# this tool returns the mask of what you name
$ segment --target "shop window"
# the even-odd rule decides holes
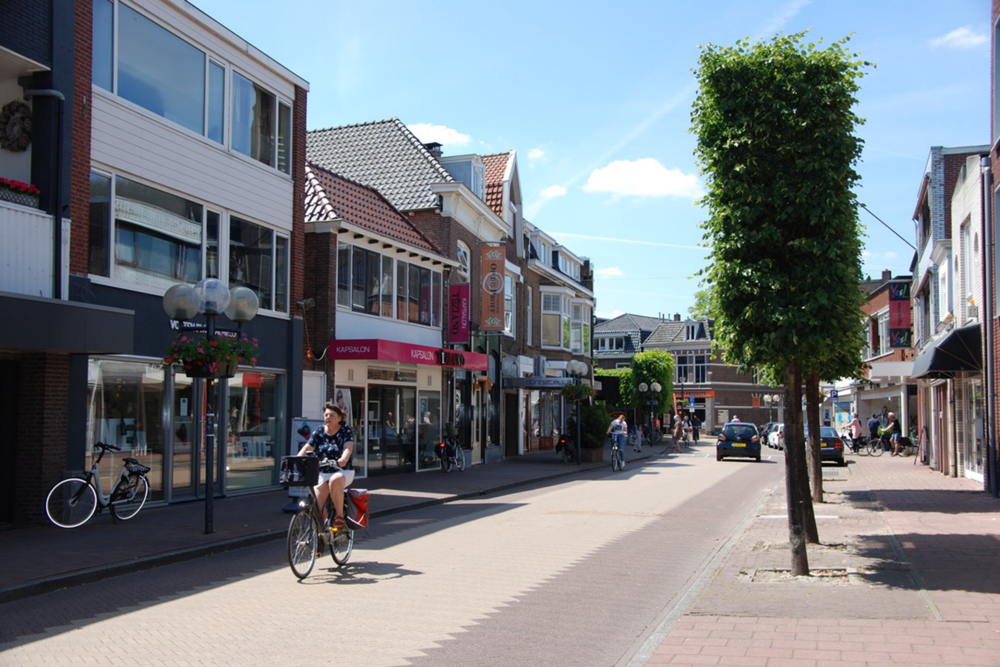
[[[110,490],[120,469],[121,457],[130,456],[152,469],[147,478],[150,484],[150,500],[163,499],[164,429],[163,419],[164,371],[160,363],[93,358],[88,362],[87,417],[87,469],[92,465],[92,449],[95,442],[102,442],[122,448],[112,456],[106,456],[102,462],[101,477],[102,488],[106,493]]]
[[[283,405],[285,389],[285,375],[242,368],[228,383],[228,395],[227,412],[220,415],[220,419],[228,419],[226,461],[226,490],[230,492],[269,487],[275,483],[276,462],[284,452],[288,429],[284,415]]]

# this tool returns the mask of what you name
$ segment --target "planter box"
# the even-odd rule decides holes
[[[602,462],[603,460],[604,448],[581,448],[581,462],[589,463],[590,462]]]
[[[0,200],[9,202],[33,208],[38,208],[39,204],[39,200],[38,196],[21,193],[6,189],[0,189]]]

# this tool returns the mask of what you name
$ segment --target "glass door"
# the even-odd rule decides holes
[[[172,500],[195,496],[194,471],[199,464],[202,435],[198,408],[199,403],[198,398],[202,392],[198,391],[199,382],[178,373],[175,377],[173,408],[173,419],[169,433],[171,441],[171,480]]]

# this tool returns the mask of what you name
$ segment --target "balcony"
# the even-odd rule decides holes
[[[52,216],[36,209],[6,202],[0,200],[0,236],[4,241],[0,246],[0,292],[37,297],[52,298],[54,294],[53,286],[54,274],[54,250],[55,236]],[[70,231],[70,222],[64,219],[62,232],[61,271],[63,286],[61,292],[64,296],[68,290]]]

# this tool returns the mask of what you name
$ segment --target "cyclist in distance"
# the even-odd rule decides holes
[[[335,510],[335,517],[332,524],[334,528],[344,528],[346,524],[344,518],[344,491],[353,481],[355,474],[352,461],[354,444],[353,431],[347,423],[347,415],[344,410],[329,400],[324,406],[324,425],[316,429],[298,452],[298,456],[304,456],[311,452],[315,452],[321,460],[325,458],[335,463],[339,469],[320,469],[319,484],[314,488],[319,508],[324,508],[328,498],[332,498]]]
[[[857,411],[852,414],[852,420],[848,426],[850,429],[850,435],[856,449],[856,446],[863,434],[863,430]]]
[[[611,437],[614,443],[617,444],[622,462],[624,462],[624,448],[628,430],[628,426],[625,419],[624,413],[620,413],[611,423],[608,428],[608,433]]]

